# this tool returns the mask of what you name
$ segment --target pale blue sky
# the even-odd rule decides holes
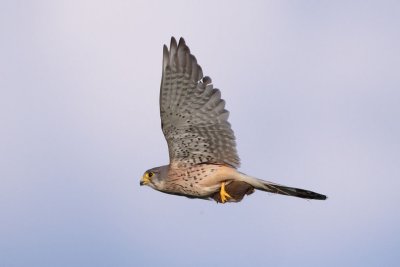
[[[400,5],[398,1],[91,1],[3,1],[0,5],[0,266],[24,267],[107,266],[397,266],[400,261],[400,181]],[[168,163],[167,147],[160,128],[158,98],[161,75],[162,45],[169,42],[170,36],[183,37],[226,101],[242,161],[241,171],[260,178],[316,191],[329,195],[328,201],[309,201],[257,192],[239,204],[221,205],[211,202],[167,195],[139,186],[139,180],[145,169]]]

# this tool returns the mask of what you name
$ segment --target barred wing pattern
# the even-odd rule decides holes
[[[180,38],[178,46],[175,38],[171,38],[170,51],[164,44],[163,55],[163,71],[160,95],[160,112],[163,132],[168,145],[170,161],[171,165],[211,163],[228,165],[235,168],[239,167],[240,161],[236,149],[235,137],[228,120],[229,113],[225,108],[225,101],[221,99],[221,94],[218,89],[214,89],[210,78],[203,75],[201,68],[185,43],[184,39]]]

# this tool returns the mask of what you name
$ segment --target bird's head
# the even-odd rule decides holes
[[[160,190],[162,189],[164,182],[164,181],[167,176],[168,166],[160,166],[162,167],[157,167],[147,170],[143,175],[140,181],[140,185],[147,185],[155,189]]]

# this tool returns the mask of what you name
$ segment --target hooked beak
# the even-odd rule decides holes
[[[143,176],[141,180],[140,181],[140,186],[142,186],[148,184],[150,181],[148,177]]]

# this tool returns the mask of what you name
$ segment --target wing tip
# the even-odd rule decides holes
[[[187,47],[186,44],[185,40],[182,36],[181,38],[180,36],[178,44],[178,48],[181,47]]]
[[[168,48],[164,43],[163,50],[163,69],[164,71],[167,67],[169,63],[169,53]]]
[[[175,37],[172,36],[170,42],[170,47],[171,51],[173,47],[175,50],[177,47],[177,42],[175,38]]]
[[[172,36],[170,42],[169,51],[167,46],[165,44],[163,50],[163,71],[169,66],[173,69],[177,69],[186,73],[190,75],[192,80],[196,82],[200,81],[203,77],[203,72],[201,66],[197,62],[196,57],[191,53],[189,48],[186,44],[185,38],[180,37],[178,43],[174,36]]]

